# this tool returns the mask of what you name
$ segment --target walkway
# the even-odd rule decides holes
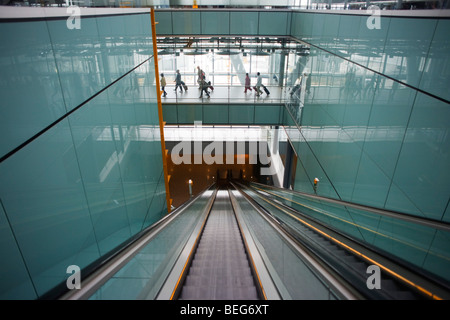
[[[238,86],[216,86],[212,92],[210,89],[210,98],[207,97],[205,93],[203,93],[203,98],[199,98],[201,93],[197,85],[188,85],[188,91],[186,92],[180,93],[179,89],[175,94],[174,90],[175,86],[171,85],[166,87],[167,96],[162,98],[162,103],[194,103],[196,104],[200,102],[205,103],[253,103],[260,104],[264,103],[273,104],[278,104],[290,99],[289,88],[281,88],[277,86],[267,87],[271,95],[261,94],[258,98],[255,94],[254,90],[244,93],[244,87]]]

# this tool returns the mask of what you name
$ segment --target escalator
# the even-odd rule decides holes
[[[133,243],[95,272],[83,279],[81,291],[65,293],[62,299],[84,299],[209,300],[296,300],[313,299],[317,300],[334,299],[411,299],[448,298],[448,290],[431,286],[421,278],[380,254],[363,245],[353,237],[349,237],[316,218],[317,214],[311,203],[303,204],[302,211],[292,205],[298,203],[293,196],[289,198],[287,190],[229,181],[219,185],[214,184],[189,201],[146,231]],[[368,285],[368,268],[372,265],[382,266],[381,289],[372,290]],[[312,210],[315,215],[308,215],[308,210]],[[334,210],[340,209],[335,203]],[[325,211],[323,205],[320,210]]]
[[[161,300],[256,300],[271,298],[279,299],[278,293],[250,236],[247,228],[242,218],[242,213],[236,199],[232,194],[231,185],[221,183],[212,197],[212,204],[209,212],[202,225],[191,237],[196,239],[175,265],[167,278],[156,299]]]
[[[357,299],[356,295],[344,285],[337,274],[320,266],[314,258],[297,246],[287,234],[261,213],[261,209],[249,200],[236,184],[230,183],[218,188],[213,204],[202,229],[198,231],[195,242],[188,256],[184,256],[180,262],[184,268],[174,266],[174,271],[168,278],[157,299],[198,300],[236,300],[323,299]],[[312,291],[308,286],[315,286]]]
[[[239,228],[227,190],[223,189],[218,191],[216,198],[203,231],[185,282],[178,299],[187,300],[201,299],[206,300],[210,299],[231,300],[258,300],[258,291],[256,287]]]
[[[409,254],[414,251],[417,256],[424,250],[416,245],[413,238],[409,244],[405,239],[396,239],[394,235],[390,235],[379,226],[376,230],[370,228],[369,219],[380,220],[387,216],[393,225],[401,226],[406,229],[408,225],[413,225],[418,231],[427,228],[444,233],[450,234],[450,226],[446,224],[351,203],[300,193],[290,190],[254,183],[240,186],[250,201],[254,201],[284,230],[292,237],[315,255],[327,266],[343,277],[365,299],[413,300],[430,299],[449,299],[450,289],[448,281],[417,267],[405,260],[391,254],[380,246],[371,245],[366,239],[370,238],[367,234],[375,234],[382,239],[388,238],[393,245],[402,245]],[[379,278],[376,285],[372,282],[374,278],[369,275],[377,268]],[[366,223],[354,223],[362,212]],[[445,260],[445,256],[440,253],[439,257]],[[434,254],[430,249],[428,255]]]
[[[330,230],[295,211],[274,201],[268,197],[264,197],[260,194],[248,188],[246,192],[251,199],[263,199],[263,203],[266,211],[269,216],[296,241],[320,260],[323,264],[332,269],[343,278],[346,282],[351,283],[357,292],[361,294],[361,298],[370,299],[404,299],[413,300],[422,298],[417,293],[402,286],[387,276],[384,276],[379,290],[372,290],[367,287],[368,268],[371,264],[360,257],[363,251],[356,243],[349,244],[349,241],[344,242],[342,238]],[[348,248],[353,248],[353,252],[347,249]],[[337,239],[333,242],[331,239]]]

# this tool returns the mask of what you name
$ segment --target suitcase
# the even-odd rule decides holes
[[[268,89],[263,85],[263,89],[268,96],[270,93]]]
[[[187,85],[184,85],[186,84],[182,81],[181,80],[181,84],[184,90],[187,91],[188,89]]]

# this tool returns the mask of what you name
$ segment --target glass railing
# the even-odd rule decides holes
[[[182,86],[176,86],[175,81],[175,70],[164,69],[164,62],[172,64],[180,64],[191,62],[189,56],[183,59],[174,55],[163,55],[161,58],[163,61],[160,73],[164,74],[167,85],[164,89],[166,93],[162,92],[162,103],[219,103],[227,104],[231,103],[272,104],[284,103],[291,100],[293,96],[291,92],[293,86],[285,86],[288,80],[286,76],[281,80],[278,79],[280,72],[276,73],[264,73],[262,76],[262,86],[259,87],[259,93],[256,89],[256,72],[249,74],[251,81],[249,88],[246,89],[245,82],[245,74],[241,74],[225,70],[221,73],[215,72],[208,73],[206,79],[207,85],[201,87],[197,81],[198,76],[194,73],[181,70],[182,80]],[[217,59],[212,53],[202,58],[205,65]],[[276,61],[276,55],[267,56],[267,64],[271,61]],[[279,63],[273,62],[275,68],[280,69]],[[241,61],[247,61],[240,53]],[[230,64],[230,59],[225,61]]]
[[[158,56],[160,77],[164,76],[167,95],[163,95],[162,103],[195,103],[199,102],[224,103],[244,103],[267,104],[292,102],[299,99],[301,94],[300,83],[309,90],[310,81],[302,80],[306,79],[304,67],[310,54],[310,47],[286,36],[266,36],[262,38],[249,36],[230,37],[206,36],[193,37],[189,36],[182,37],[163,36],[165,31],[174,28],[168,25],[178,18],[172,18],[169,23],[164,24],[166,12],[161,12],[159,16],[161,24],[160,34],[158,38]],[[203,71],[207,85],[202,92],[199,82],[199,69]],[[179,72],[183,86],[179,86],[175,93],[177,72]],[[260,22],[253,20],[248,22],[251,30]],[[261,84],[259,91],[255,90],[259,77]],[[314,86],[320,80],[315,74]],[[285,16],[281,16],[281,21],[286,25]],[[187,91],[182,88],[187,85]]]
[[[340,295],[333,288],[316,269],[310,265],[300,253],[264,218],[255,209],[237,190],[232,190],[233,194],[236,198],[239,206],[243,213],[242,216],[245,222],[258,250],[279,293],[283,300],[307,300],[311,299],[318,300],[330,300],[339,299]]]
[[[289,89],[276,86],[264,86],[269,90],[269,94],[265,93],[263,87],[259,87],[262,93],[258,96],[253,88],[245,92],[245,86],[237,86],[221,85],[208,87],[203,93],[197,84],[187,85],[189,90],[179,90],[175,91],[175,86],[171,85],[165,88],[167,95],[162,97],[162,103],[183,104],[195,104],[199,103],[210,104],[284,104],[289,98]]]
[[[437,279],[443,279],[444,283],[450,281],[450,248],[448,244],[450,237],[450,224],[421,218],[398,213],[322,197],[310,195],[286,189],[281,189],[254,183],[250,183],[254,190],[261,192],[265,196],[272,197],[286,205],[320,222],[333,229],[376,249],[385,254],[409,265]]]
[[[122,267],[89,298],[92,300],[126,300],[143,299],[150,300],[155,299],[165,280],[195,228],[198,223],[205,218],[207,209],[214,191],[214,186],[212,186],[195,199],[192,203],[187,206],[179,209],[184,210],[177,217],[166,226],[142,249],[124,266]],[[172,214],[176,214],[175,210]]]

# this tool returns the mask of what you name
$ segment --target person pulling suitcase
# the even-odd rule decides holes
[[[202,89],[201,88],[201,93],[199,98],[203,98],[203,93],[204,91],[209,99],[210,97],[210,93],[209,95],[208,88],[209,86],[207,82],[203,79],[200,84]]]
[[[263,89],[266,94],[269,95],[270,93],[268,89],[262,84],[262,78],[259,72],[257,72],[257,82],[255,88],[254,88],[256,92],[256,96],[261,96],[259,95],[263,93],[263,91],[260,90],[260,87],[263,87]]]
[[[261,93],[263,93],[260,89],[260,88],[262,85],[262,78],[259,72],[257,72],[257,80],[256,84],[254,88],[256,92],[256,96],[260,96]]]
[[[178,70],[176,70],[176,74],[175,81],[174,81],[176,84],[174,91],[177,92],[177,89],[180,88],[180,93],[184,92],[183,91],[181,76],[180,71]]]

